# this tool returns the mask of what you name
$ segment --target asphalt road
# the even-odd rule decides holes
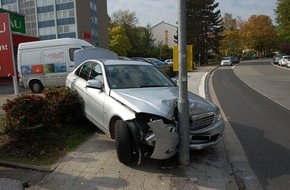
[[[289,129],[290,125],[290,113],[289,109],[290,101],[290,70],[281,69],[271,64],[269,60],[261,60],[253,62],[244,62],[234,67],[221,67],[213,73],[212,77],[214,90],[218,99],[222,109],[239,139],[243,147],[250,164],[254,172],[257,176],[264,189],[279,190],[289,189],[290,183],[290,133]]]

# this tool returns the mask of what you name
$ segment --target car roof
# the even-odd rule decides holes
[[[152,66],[152,64],[147,62],[140,61],[128,60],[123,60],[107,59],[102,59],[104,60],[99,60],[101,61],[105,64],[103,65],[147,65]]]

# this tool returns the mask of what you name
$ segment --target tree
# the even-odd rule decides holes
[[[151,26],[148,25],[145,29],[145,27],[141,27],[133,28],[130,30],[131,38],[131,42],[133,39],[134,43],[132,45],[132,51],[129,52],[130,56],[143,56],[145,57],[151,55],[152,52],[154,39],[152,33],[147,29]]]
[[[221,50],[222,54],[227,56],[230,55],[240,55],[243,49],[243,48],[240,41],[239,32],[239,28],[237,20],[232,18],[232,15],[228,13],[225,13],[223,20],[225,30],[222,33],[223,38],[221,41],[220,52]]]
[[[136,16],[135,12],[131,12],[128,10],[120,10],[113,13],[111,19],[110,23],[111,27],[121,26],[124,29],[130,43],[131,50],[127,52],[128,57],[129,56],[148,56],[152,54],[154,48],[153,47],[153,41],[154,43],[153,35],[152,35],[149,30],[150,26],[148,23],[147,27],[137,27],[138,22],[139,22]],[[112,46],[115,43],[111,43]]]
[[[129,40],[126,34],[126,32],[124,28],[120,26],[115,26],[110,28],[109,29],[109,36],[110,40],[109,45],[110,50],[114,51],[115,52],[119,55],[123,56],[127,56],[127,54],[131,49],[132,48]]]
[[[226,30],[233,30],[237,29],[237,23],[236,19],[234,19],[232,18],[232,14],[229,13],[225,13],[223,19],[223,23],[225,31]]]
[[[276,46],[277,37],[275,29],[269,16],[263,15],[252,15],[245,24],[242,25],[240,31],[240,36],[243,44],[249,49],[253,49],[257,50],[260,54],[261,55],[265,55],[269,52],[270,52],[272,48]]]
[[[222,38],[221,33],[223,30],[223,25],[220,10],[216,10],[219,4],[214,2],[216,0],[201,0],[197,1],[187,0],[186,11],[187,21],[186,19],[187,25],[187,36],[188,44],[192,44],[195,51],[196,55],[200,54],[202,58],[204,63],[208,63],[208,53],[210,50],[218,54],[219,52],[220,41]]]
[[[286,42],[290,42],[290,16],[289,12],[290,8],[290,1],[288,0],[277,0],[277,6],[275,11],[276,15],[276,22],[277,22],[279,26],[278,27],[278,35]]]
[[[116,26],[122,26],[126,28],[132,28],[136,27],[136,26],[139,22],[139,21],[136,16],[136,14],[135,12],[131,12],[128,10],[118,10],[112,14],[111,21],[111,25]]]

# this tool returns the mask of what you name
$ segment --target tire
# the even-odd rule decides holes
[[[30,82],[30,88],[33,93],[41,93],[42,92],[44,88],[41,82],[36,80],[34,80]]]
[[[129,128],[124,121],[120,120],[117,120],[115,124],[115,144],[118,158],[121,163],[126,164],[132,163],[133,161],[134,153],[133,155],[134,149],[134,141],[131,133]]]

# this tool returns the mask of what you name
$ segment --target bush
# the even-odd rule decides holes
[[[22,136],[27,135],[31,129],[43,126],[48,126],[53,127],[59,124],[78,122],[84,118],[82,114],[83,106],[83,101],[80,96],[76,92],[64,87],[62,88],[47,88],[44,92],[44,96],[29,94],[24,94],[19,96],[12,100],[7,100],[7,103],[3,104],[3,109],[6,113],[6,118],[5,131],[10,135],[18,135]]]
[[[160,70],[164,72],[165,74],[171,78],[172,78],[178,75],[178,72],[174,71],[173,70],[173,64],[168,64],[170,65],[166,65],[162,67],[160,67]]]
[[[30,128],[34,127],[43,123],[45,112],[46,114],[46,100],[41,96],[37,95],[25,94],[24,94],[19,96],[12,100],[7,100],[7,103],[3,104],[3,109],[6,113],[6,118],[5,131],[12,134],[16,133],[20,133]]]
[[[78,94],[76,91],[73,91],[68,88],[62,87],[64,88],[46,88],[44,91],[44,96],[47,101],[47,106],[48,108],[51,112],[51,116],[53,120],[57,123],[62,123],[60,124],[77,122],[83,118],[83,116],[82,112],[84,103],[82,99]]]

